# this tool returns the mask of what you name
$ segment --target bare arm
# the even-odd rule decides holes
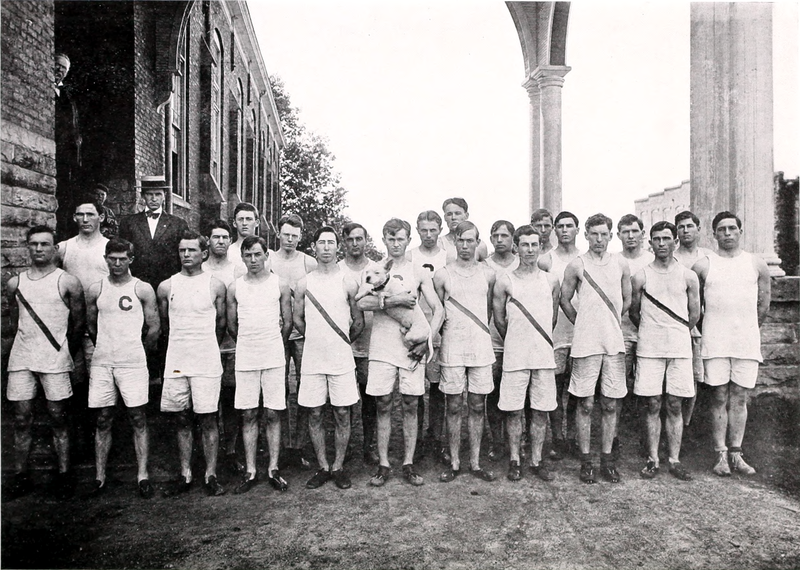
[[[620,257],[619,262],[622,269],[621,285],[623,304],[621,312],[622,316],[629,310],[631,303],[631,276],[629,267],[627,262]]]
[[[577,312],[571,301],[576,291],[579,280],[579,274],[581,270],[580,261],[576,259],[569,263],[565,270],[564,277],[561,285],[560,296],[560,307],[571,323],[575,323]]]
[[[169,299],[171,292],[171,283],[169,279],[162,282],[158,287],[157,293],[157,297],[160,316],[161,329],[164,334],[168,336],[169,332]]]
[[[97,325],[98,315],[97,300],[99,296],[101,288],[100,283],[95,283],[88,288],[85,298],[86,304],[86,329],[90,338],[95,346],[97,343]]]
[[[152,287],[147,282],[140,281],[136,286],[135,291],[142,304],[144,319],[147,330],[144,340],[144,347],[147,352],[155,350],[161,330],[158,308],[158,305],[155,293]]]
[[[492,316],[493,312],[493,291],[497,280],[495,272],[487,266],[484,269],[486,275],[488,287],[487,296],[487,322],[491,321]]]
[[[415,294],[408,292],[404,292],[392,296],[384,298],[384,308],[399,307],[410,308],[414,308],[417,302],[417,298]],[[382,310],[380,304],[380,298],[376,295],[367,295],[357,302],[358,308],[363,311],[371,311]]]
[[[702,333],[702,313],[704,309],[704,288],[709,269],[709,261],[708,257],[704,257],[695,263],[692,268],[698,278],[699,284],[699,293],[701,312],[700,316],[696,325]]]
[[[433,279],[428,274],[424,274],[420,287],[421,292],[426,302],[432,311],[431,321],[430,319],[431,334],[435,334],[441,327],[444,317],[444,309],[436,290]]]
[[[293,326],[292,315],[292,295],[291,290],[286,280],[280,279],[280,297],[281,323],[281,335],[283,340],[284,346],[287,346],[289,337]]]
[[[492,313],[495,325],[501,338],[505,339],[507,331],[507,317],[506,308],[508,293],[508,286],[509,280],[507,276],[503,275],[497,282],[494,288],[492,296]]]
[[[294,326],[301,335],[305,335],[305,293],[307,284],[305,276],[298,281],[295,287],[293,296],[294,300],[293,315],[292,315]]]
[[[758,289],[757,309],[758,317],[758,323],[759,327],[763,324],[768,312],[771,300],[771,279],[767,265],[765,261],[759,256],[753,255],[754,264],[758,273],[758,279],[757,283]]]
[[[358,291],[358,285],[354,279],[348,277],[343,281],[343,286],[347,295],[348,302],[350,309],[351,323],[349,331],[349,337],[351,342],[360,336],[364,330],[365,324],[363,313],[358,307],[355,297]]]
[[[226,294],[227,316],[227,328],[230,335],[233,340],[236,341],[238,337],[238,303],[236,299],[236,281],[234,280],[228,288]]]
[[[642,270],[632,277],[632,289],[631,302],[629,312],[629,316],[632,322],[637,328],[640,326],[641,316],[641,305],[642,291],[645,285],[645,279],[644,272]]]
[[[216,311],[216,334],[218,345],[222,344],[226,328],[226,290],[225,286],[220,280],[212,276],[211,283],[212,294],[214,295],[214,304]]]
[[[688,315],[689,327],[690,329],[694,328],[699,320],[701,312],[700,299],[700,291],[699,280],[696,274],[690,271],[686,275],[688,303]]]
[[[552,328],[554,329],[557,323],[558,319],[558,309],[560,305],[560,299],[561,291],[559,283],[557,277],[549,274],[547,278],[551,280],[551,287],[553,299],[553,313]]]
[[[59,289],[62,296],[66,301],[70,311],[68,333],[68,341],[71,354],[75,354],[80,349],[85,328],[85,306],[83,290],[80,281],[75,277],[65,272],[59,282]]]
[[[16,292],[19,282],[19,277],[15,275],[8,280],[7,287],[7,297],[9,305],[10,315],[10,332],[9,336],[13,338],[16,334],[18,330],[19,314],[19,308],[16,297]]]

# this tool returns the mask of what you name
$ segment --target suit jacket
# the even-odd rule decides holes
[[[158,221],[154,238],[151,237],[146,214],[143,212],[121,218],[118,236],[134,243],[134,259],[130,269],[132,275],[149,283],[156,289],[160,283],[180,271],[181,267],[178,252],[178,246],[184,231],[188,229],[186,222],[181,218],[162,212]]]

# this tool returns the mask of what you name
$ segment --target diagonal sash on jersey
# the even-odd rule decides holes
[[[587,271],[584,266],[583,274],[587,283],[597,292],[601,299],[611,312],[618,324],[621,326],[620,318],[617,313],[617,311],[612,302],[609,298]]]
[[[532,314],[525,308],[523,304],[513,297],[509,297],[509,302],[518,308],[530,323],[551,347],[553,346],[553,341],[542,326],[538,322]]]
[[[681,324],[689,328],[689,322],[678,315],[668,307],[659,301],[651,295],[643,288],[642,292],[645,298],[646,298],[655,306],[660,309],[669,316]]]
[[[449,301],[465,315],[471,320],[477,324],[484,332],[491,335],[490,331],[487,325],[480,320],[477,316],[466,307],[455,299],[451,297],[448,297],[447,301]]]
[[[305,294],[315,307],[323,318],[334,331],[342,340],[350,346],[351,342],[349,338],[334,321],[323,307],[308,289],[306,289]]]
[[[60,353],[61,347],[51,332],[32,307],[23,295],[19,289],[17,289],[15,294],[22,305],[23,305],[30,315],[33,321],[37,324],[44,335],[56,351]]]

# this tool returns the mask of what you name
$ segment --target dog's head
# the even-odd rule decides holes
[[[389,272],[391,269],[394,261],[390,259],[384,264],[371,264],[365,271],[365,276],[364,278],[366,282],[376,287],[380,286],[388,282],[390,277]]]

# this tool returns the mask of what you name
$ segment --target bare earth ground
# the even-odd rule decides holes
[[[507,458],[495,464],[482,460],[499,475],[497,482],[486,483],[464,474],[448,485],[437,481],[441,466],[429,456],[419,464],[426,485],[415,489],[401,479],[398,456],[392,458],[395,476],[380,490],[366,484],[374,469],[363,465],[359,452],[348,464],[354,487],[343,492],[330,483],[312,492],[303,486],[312,473],[295,466],[284,471],[291,490],[281,495],[263,482],[245,495],[208,498],[197,485],[187,496],[141,500],[134,492],[133,446],[122,416],[117,423],[108,493],[99,499],[82,498],[94,476],[88,461],[78,470],[81,484],[76,498],[62,503],[50,498],[43,487],[50,473],[36,471],[37,493],[2,505],[2,566],[26,568],[362,568],[366,569],[459,568],[799,568],[800,556],[800,406],[769,397],[752,402],[745,447],[748,460],[760,470],[755,477],[720,479],[709,472],[712,463],[704,392],[700,394],[696,421],[685,438],[683,461],[696,477],[692,482],[679,482],[664,471],[652,482],[639,479],[638,434],[629,420],[623,427],[622,483],[586,485],[578,482],[578,460],[571,458],[553,464],[557,479],[549,484],[529,476],[514,484],[505,479]],[[177,471],[175,439],[164,423],[156,426],[151,475],[160,490]],[[3,464],[8,474],[11,440],[7,414],[3,429]],[[399,413],[396,408],[392,449],[400,449]],[[355,450],[360,450],[360,421],[354,423]],[[203,476],[201,460],[194,471],[198,480]],[[466,440],[461,462],[467,464]]]

